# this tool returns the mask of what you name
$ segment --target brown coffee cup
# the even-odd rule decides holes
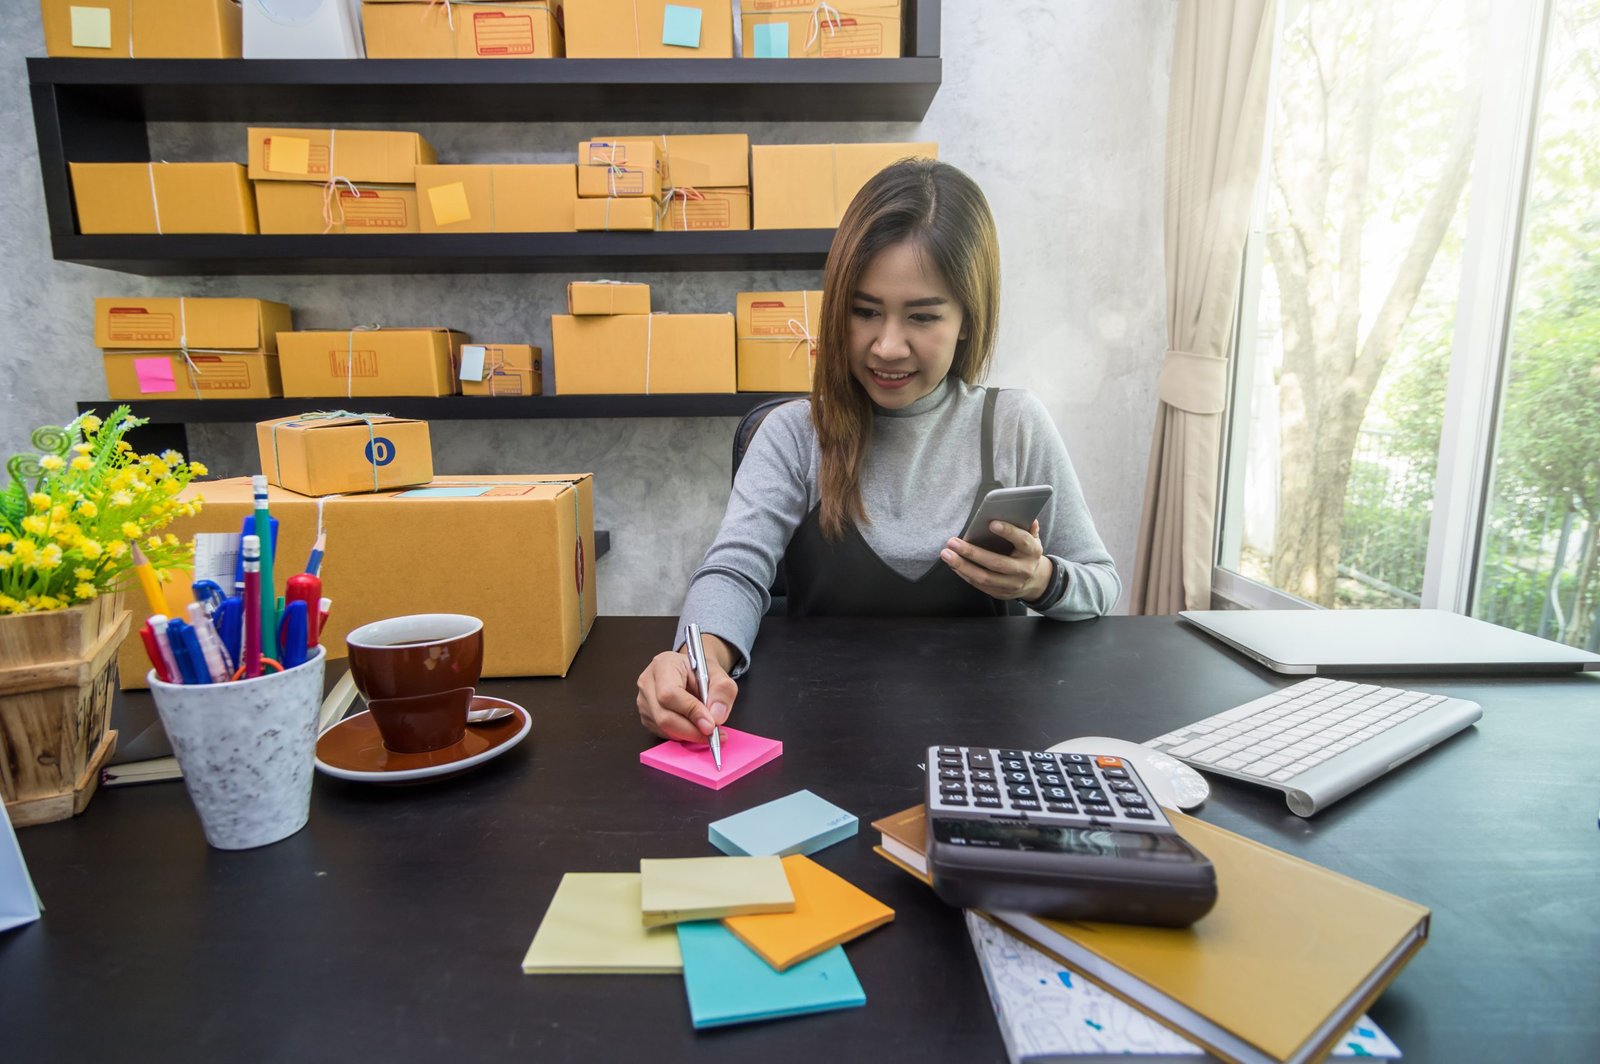
[[[465,732],[467,711],[481,673],[483,651],[482,622],[478,618],[457,614],[416,614],[376,621],[353,630],[347,638],[351,674],[370,711],[386,747],[397,752],[418,753],[439,749],[461,740]]]

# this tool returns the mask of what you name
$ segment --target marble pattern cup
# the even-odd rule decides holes
[[[151,671],[147,680],[208,843],[218,849],[239,850],[267,845],[296,833],[308,820],[318,718],[323,696],[325,650],[319,646],[312,658],[291,670],[233,682],[187,685],[164,683]]]

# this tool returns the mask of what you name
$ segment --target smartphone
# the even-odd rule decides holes
[[[995,489],[989,492],[980,503],[960,538],[971,544],[998,554],[1011,555],[1015,547],[1007,540],[989,530],[990,521],[999,520],[1027,530],[1053,496],[1053,489],[1049,484]]]

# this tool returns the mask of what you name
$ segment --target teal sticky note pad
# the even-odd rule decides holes
[[[692,1022],[696,1030],[861,1006],[865,1004],[864,992],[840,945],[779,973],[735,937],[719,921],[680,923],[677,928]]]
[[[730,856],[808,855],[858,833],[859,818],[806,790],[801,790],[785,797],[760,805],[712,823],[708,830],[708,839],[713,846]]]
[[[788,24],[783,23],[758,24],[753,27],[754,58],[789,58]]]
[[[691,48],[698,48],[700,44],[702,17],[701,9],[670,4],[665,6],[662,36],[663,45]]]
[[[493,489],[489,485],[480,487],[456,487],[418,488],[399,493],[398,498],[458,498],[483,496]]]

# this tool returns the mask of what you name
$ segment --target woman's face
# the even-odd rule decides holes
[[[905,241],[886,248],[869,261],[851,300],[849,350],[851,373],[875,404],[888,409],[901,409],[936,390],[951,368],[958,341],[964,334],[964,314],[941,275],[911,241]]]

